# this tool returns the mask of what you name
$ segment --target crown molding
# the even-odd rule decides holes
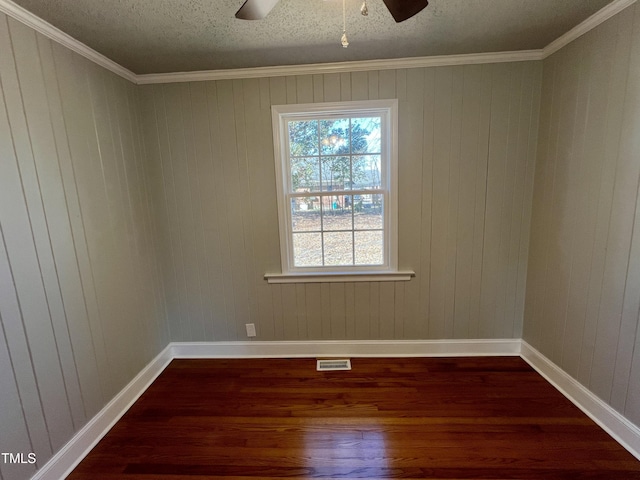
[[[136,84],[136,76],[134,73],[79,41],[32,13],[10,0],[0,0],[0,11],[31,28],[52,40],[64,46],[112,72]]]
[[[527,50],[522,51],[468,54],[373,60],[297,65],[274,66],[236,69],[137,75],[137,84],[170,83],[234,79],[287,76],[296,75],[322,74],[380,70],[446,66],[542,60],[542,50]]]
[[[638,0],[615,0],[579,24],[557,39],[552,42],[542,49],[542,59],[546,58],[559,50],[563,47],[595,28],[613,16],[635,3]]]

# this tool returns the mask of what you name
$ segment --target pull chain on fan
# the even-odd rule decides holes
[[[368,16],[368,8],[366,0],[363,0],[362,7],[361,5],[360,11],[363,16]]]
[[[346,0],[342,0],[343,6],[343,33],[341,39],[341,43],[343,48],[347,48],[349,44],[346,33]]]

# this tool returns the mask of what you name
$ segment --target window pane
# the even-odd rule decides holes
[[[377,189],[381,188],[381,155],[368,155],[366,156],[353,156],[353,164],[352,168],[353,176],[353,189]]]
[[[307,121],[288,121],[290,149],[290,156],[302,156],[317,155],[319,143],[318,140],[318,120],[311,120]]]
[[[351,147],[352,153],[381,153],[381,117],[368,117],[366,118],[351,118]]]
[[[355,265],[380,265],[384,263],[384,257],[383,253],[384,245],[383,231],[364,231],[360,232],[356,231],[354,234],[355,240]]]
[[[292,229],[294,232],[305,231],[321,231],[321,218],[319,197],[298,197],[291,200],[292,224]]]
[[[383,195],[378,194],[376,195],[354,195],[354,229],[358,230],[373,229],[383,229]]]
[[[293,233],[294,267],[311,267],[322,266],[322,238],[320,233]]]
[[[353,230],[352,213],[350,206],[352,202],[351,196],[347,195],[339,195],[335,196],[325,196],[323,203],[323,230]]]
[[[325,265],[353,265],[353,255],[352,232],[333,232],[324,234]]]
[[[310,191],[318,191],[320,187],[320,182],[319,157],[300,157],[298,158],[291,158],[291,184],[293,192]]]
[[[322,157],[322,191],[331,191],[349,189],[350,187],[350,171],[351,173],[350,157],[346,156],[330,156],[326,157]]]
[[[321,155],[333,155],[349,153],[349,118],[342,118],[344,119],[330,120],[320,120],[320,133]]]

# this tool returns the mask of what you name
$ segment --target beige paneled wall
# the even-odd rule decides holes
[[[634,422],[640,425],[640,337],[638,333],[640,298],[640,205],[638,195],[640,168],[640,4],[635,4],[545,60],[544,69],[539,143],[535,182],[524,335],[524,339],[596,394]]]
[[[152,204],[148,193],[136,87],[0,13],[0,321],[0,452],[35,453],[40,467],[132,379],[168,342],[162,285],[154,253],[156,233],[152,219]],[[33,475],[35,465],[0,463],[3,480],[23,480]]]
[[[158,216],[160,247],[172,341],[246,339],[244,323],[256,323],[259,340],[474,338],[517,338],[521,336],[542,63],[539,62],[461,66],[141,86],[141,111],[145,147],[150,166],[149,177]],[[278,104],[372,99],[399,98],[400,108],[399,213],[400,267],[415,270],[417,276],[409,282],[267,285],[263,273],[279,271],[280,266],[270,105]]]

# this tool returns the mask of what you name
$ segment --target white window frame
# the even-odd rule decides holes
[[[272,106],[272,114],[278,210],[282,273],[265,273],[265,278],[271,283],[339,281],[386,281],[409,280],[414,272],[398,272],[398,99],[387,100],[353,101],[310,104],[276,105]],[[349,117],[381,116],[381,175],[382,185],[379,193],[384,195],[383,235],[385,248],[383,265],[365,266],[341,266],[295,267],[293,256],[293,237],[290,199],[294,196],[290,184],[290,168],[288,122],[292,120],[310,120]]]

